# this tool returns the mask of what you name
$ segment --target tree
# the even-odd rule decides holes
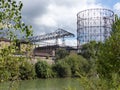
[[[60,48],[56,50],[56,59],[59,60],[57,59],[62,59],[66,57],[68,54],[69,56],[69,52],[67,50]]]
[[[0,15],[0,25],[1,23],[0,28],[0,32],[1,32],[0,34],[4,34],[3,33],[7,35],[7,39],[8,38],[12,40],[15,40],[13,39],[17,38],[17,33],[24,33],[26,36],[27,37],[31,35],[31,33],[32,29],[31,31],[32,26],[30,26],[24,25],[26,24],[22,22],[21,10],[23,6],[22,2],[20,1],[18,5],[17,5],[16,1],[12,0],[0,0],[0,10],[1,8],[0,12],[1,10]],[[17,32],[18,30],[19,32]],[[15,31],[16,33],[14,33]]]
[[[111,35],[112,36],[108,38],[102,46],[100,50],[100,54],[98,60],[98,64],[97,62],[98,66],[98,71],[99,75],[106,78],[110,78],[112,77],[112,73],[118,73],[120,76],[120,18],[116,17],[116,19],[114,23],[113,24]]]
[[[25,58],[20,57],[16,57],[12,54],[15,52],[16,45],[14,44],[16,44],[16,40],[19,40],[18,35],[18,33],[22,35],[22,34],[26,36],[27,39],[31,34],[32,36],[32,26],[28,26],[23,23],[22,20],[21,10],[23,6],[22,2],[21,1],[18,3],[14,0],[0,0],[0,36],[4,34],[6,35],[4,35],[5,37],[3,38],[6,38],[10,40],[11,42],[9,46],[8,48],[8,46],[4,48],[0,49],[0,82],[2,81],[9,80],[13,80],[13,81],[17,79],[18,79],[19,73],[19,68],[20,62],[18,62]]]
[[[88,59],[88,60],[97,58],[97,57],[99,53],[99,49],[102,43],[100,42],[90,41],[92,42],[87,43],[83,45],[82,46],[81,50],[81,54],[84,58]]]

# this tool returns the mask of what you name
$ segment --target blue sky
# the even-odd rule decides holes
[[[113,10],[115,13],[119,14],[120,12],[120,1],[118,0],[33,0],[21,0],[22,1],[24,6],[22,11],[23,21],[27,24],[29,24],[33,26],[33,29],[34,35],[39,35],[55,31],[58,28],[62,28],[70,32],[75,34],[76,35],[77,26],[76,24],[77,20],[77,16],[76,16],[79,11],[92,8],[105,8]],[[75,39],[71,41],[71,39],[68,39],[68,42],[72,42],[76,43],[76,39]],[[19,1],[21,1],[20,0],[16,0]]]
[[[120,0],[97,0],[97,2],[109,7],[112,9],[115,4],[119,2],[120,2]]]

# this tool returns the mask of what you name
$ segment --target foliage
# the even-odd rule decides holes
[[[52,69],[51,68],[47,62],[43,61],[38,61],[35,65],[35,70],[38,78],[51,78],[53,75]]]
[[[81,53],[80,54],[85,58],[89,60],[92,59],[97,58],[97,57],[99,53],[99,49],[102,43],[100,42],[96,43],[98,42],[92,41],[88,43],[87,43],[83,45],[82,44]]]
[[[54,64],[52,68],[55,73],[56,71],[57,76],[60,77],[70,77],[71,75],[71,70],[68,64],[63,61],[58,61],[55,65]]]
[[[100,50],[100,53],[97,64],[98,70],[97,68],[99,75],[100,73],[100,76],[107,78],[111,79],[110,78],[112,77],[112,73],[119,73],[120,75],[120,19],[117,19],[115,23],[114,21],[113,28],[114,28],[112,32],[111,33],[111,37],[107,40],[105,42],[102,46]]]
[[[16,41],[18,41],[19,37],[18,38],[18,34],[21,36],[25,35],[25,39],[32,35],[32,26],[28,26],[23,23],[21,14],[21,10],[23,6],[22,2],[20,1],[21,2],[17,2],[14,0],[0,0],[0,10],[1,8],[0,13],[0,36],[4,36],[0,38],[5,38],[9,40],[10,40],[10,45],[3,47],[5,48],[1,48],[2,46],[1,44],[0,49],[0,80],[1,82],[11,80],[9,81],[14,81],[18,80],[19,76],[19,67],[21,63],[23,58],[15,55],[13,54],[15,53],[17,49],[16,45]]]
[[[83,87],[83,89],[88,90],[120,90],[120,84],[119,86],[120,80],[120,57],[119,59],[120,55],[120,18],[116,17],[115,18],[116,21],[115,21],[112,28],[113,28],[112,32],[111,33],[111,37],[108,38],[104,43],[100,45],[99,51],[98,58],[95,64],[96,64],[95,67],[97,67],[97,71],[96,75],[88,76],[87,75],[85,76],[79,75],[81,76],[80,81],[80,82]],[[94,71],[96,72],[95,69]]]
[[[0,56],[0,81],[4,81],[11,80],[12,81],[17,79],[19,75],[19,70],[20,60],[21,62],[23,58],[22,57],[18,57],[11,55],[11,52],[14,52],[14,48],[11,46],[9,47],[7,47],[3,49],[1,49]]]
[[[19,68],[19,70],[20,76],[19,74],[20,79],[25,80],[30,79],[34,79],[36,75],[35,72],[34,64],[33,66],[31,63],[30,63],[26,61],[22,62],[22,63]]]
[[[57,60],[65,58],[68,54],[69,56],[69,52],[64,49],[60,48],[56,50],[56,58]]]
[[[90,69],[89,63],[90,62],[86,60],[86,59],[79,55],[73,54],[71,55],[70,55],[67,57],[63,59],[70,67],[72,74],[73,77],[78,76],[79,73],[83,74],[88,73]]]
[[[112,30],[111,35],[113,35],[117,33],[118,32],[120,32],[120,24],[119,26],[120,22],[120,17],[117,16],[119,15],[115,15],[115,21],[112,26]]]
[[[119,59],[120,55],[120,18],[116,17],[115,18],[116,21],[115,21],[112,28],[111,37],[108,38],[103,44],[99,44],[98,47],[98,52],[97,57],[95,61],[94,65],[96,69],[92,69],[94,70],[91,72],[89,73],[92,73],[91,76],[87,74],[85,76],[80,74],[80,83],[84,90],[120,90],[120,84],[119,86],[120,80],[120,57]],[[92,51],[91,55],[94,55],[92,50],[90,50],[91,51]],[[89,53],[89,51],[89,49],[85,49],[88,51],[87,53]],[[96,71],[97,68],[97,73]],[[87,54],[84,54],[86,55],[87,55]],[[94,73],[95,71],[95,75]],[[88,54],[89,55],[91,54]]]
[[[20,59],[16,57],[8,56],[6,57],[4,62],[0,62],[1,66],[0,67],[0,82],[11,80],[12,81],[17,79],[19,74],[19,67],[18,69],[20,62],[19,63]],[[4,59],[0,59],[1,61]]]
[[[1,23],[0,28],[1,32],[0,34],[5,33],[7,34],[4,34],[9,36],[6,36],[12,40],[15,40],[13,39],[17,38],[17,31],[18,31],[25,34],[27,37],[31,35],[31,30],[32,26],[30,26],[24,25],[26,24],[22,22],[21,10],[23,6],[22,2],[21,1],[17,4],[15,0],[0,0],[0,6],[1,10],[0,15],[0,25]]]
[[[112,77],[110,80],[102,78],[97,77],[99,76],[94,77],[96,76],[87,77],[89,76],[81,76],[80,80],[80,84],[84,90],[120,90],[120,84],[119,86],[120,81],[120,77],[119,79],[118,74],[114,73],[113,72]]]
[[[63,58],[65,59],[58,60],[55,64],[54,66],[53,64],[53,68],[52,68],[55,73],[56,71],[56,74],[60,77],[72,77],[70,76],[75,77],[79,77],[79,74],[83,74],[83,75],[88,73],[89,72],[91,67],[90,68],[89,61],[86,60],[86,59],[79,55],[75,54],[73,54],[69,55],[70,56]]]

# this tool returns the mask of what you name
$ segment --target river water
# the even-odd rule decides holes
[[[16,90],[67,90],[64,88],[68,88],[69,87],[75,90],[82,90],[80,89],[81,87],[80,86],[79,79],[72,78],[71,80],[71,78],[67,78],[63,79],[64,78],[60,78],[58,79],[42,79],[32,80],[20,81],[18,85],[17,83],[17,87],[18,89]],[[8,90],[8,89],[10,85],[9,83],[1,83],[0,86],[0,90]]]

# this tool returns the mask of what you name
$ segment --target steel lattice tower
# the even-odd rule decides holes
[[[77,45],[78,49],[79,49],[81,45],[91,41],[102,41],[102,42],[110,36],[110,32],[112,29],[112,24],[114,20],[114,12],[108,9],[98,8],[94,8],[96,9],[89,9],[82,11],[77,14]]]

